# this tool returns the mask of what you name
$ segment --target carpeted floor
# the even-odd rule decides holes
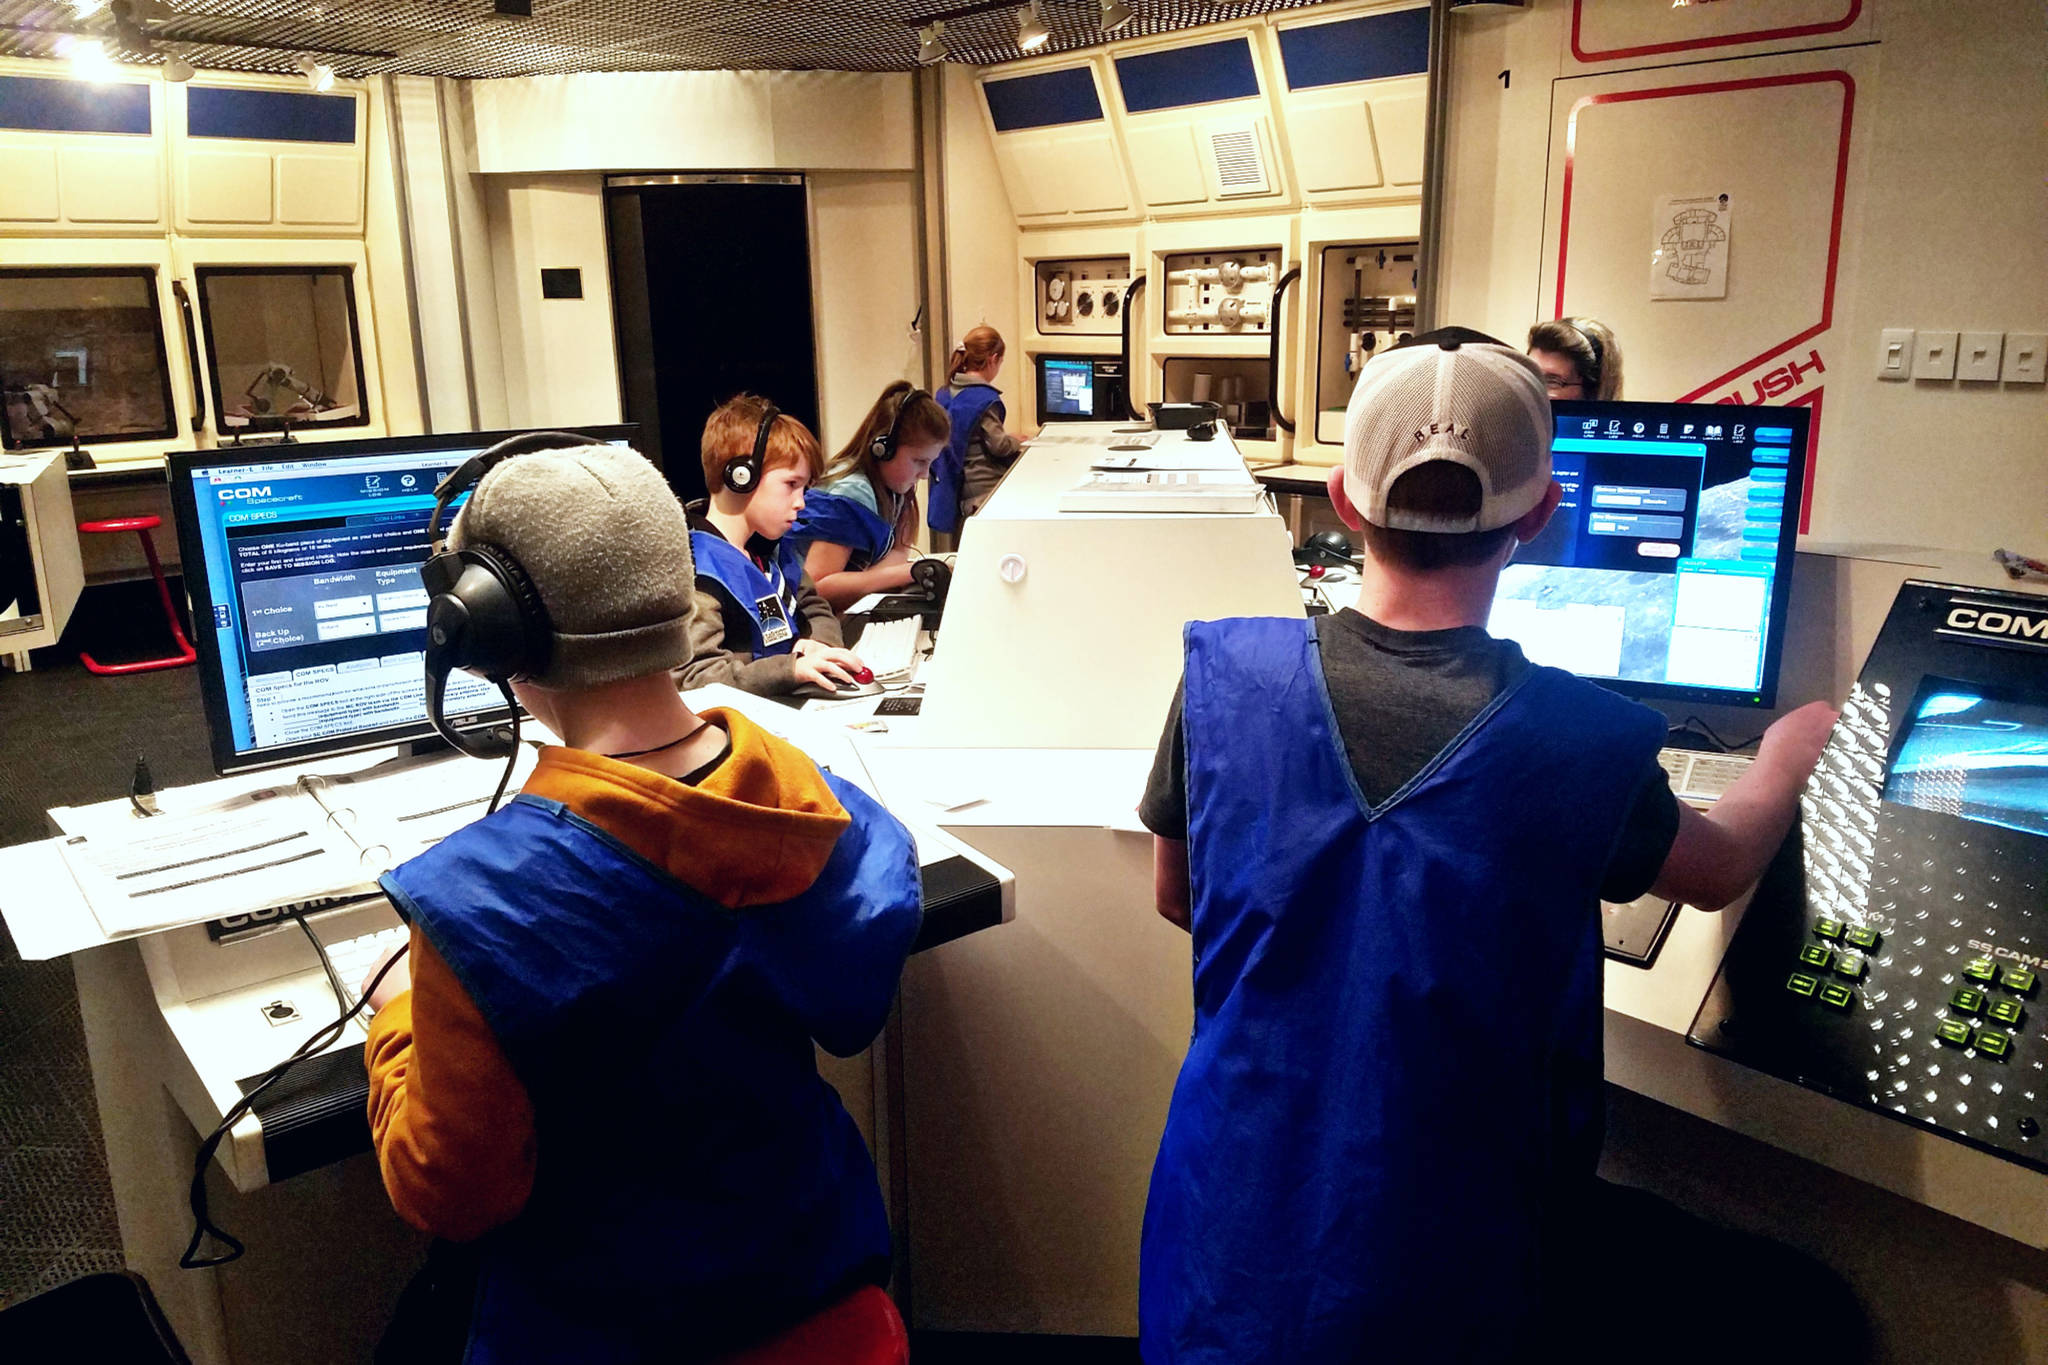
[[[46,837],[46,809],[107,799],[124,792],[138,754],[146,756],[158,786],[202,781],[211,775],[196,671],[190,668],[121,677],[92,676],[76,660],[81,643],[105,661],[162,652],[164,627],[152,588],[126,584],[89,591],[59,647],[35,652],[32,672],[0,677],[0,845]],[[0,931],[0,1307],[92,1271],[121,1268],[122,1257],[71,969],[68,961],[23,962]]]

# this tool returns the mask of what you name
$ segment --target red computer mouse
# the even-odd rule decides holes
[[[1326,566],[1319,564],[1308,566],[1307,573],[1307,577],[1312,580],[1321,579],[1327,572]]]
[[[856,681],[863,685],[871,684],[874,679],[873,671],[864,667],[855,672]]]

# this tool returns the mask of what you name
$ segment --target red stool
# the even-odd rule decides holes
[[[728,1358],[723,1365],[849,1365],[907,1365],[910,1351],[906,1329],[890,1297],[880,1289],[869,1285],[762,1344]]]
[[[149,532],[161,525],[159,516],[146,515],[79,523],[80,533],[137,533],[155,582],[164,613],[178,651],[176,655],[128,663],[100,664],[87,653],[81,652],[81,661],[88,670],[98,675],[119,675],[186,666],[196,662],[196,651],[184,634],[168,586],[167,579]]]

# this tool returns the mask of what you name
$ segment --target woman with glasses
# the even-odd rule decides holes
[[[1622,354],[1611,330],[1597,319],[1585,317],[1555,319],[1537,324],[1529,333],[1528,352],[1543,374],[1548,395],[1552,400],[1579,399],[1618,400],[1622,397]]]

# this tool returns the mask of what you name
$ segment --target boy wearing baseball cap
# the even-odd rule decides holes
[[[1484,630],[1500,569],[1545,526],[1561,495],[1550,474],[1550,414],[1540,370],[1516,351],[1448,329],[1382,355],[1364,368],[1347,408],[1345,465],[1329,478],[1334,507],[1366,544],[1357,607],[1315,620],[1245,619],[1189,624],[1184,675],[1140,812],[1154,835],[1159,912],[1193,933],[1195,1025],[1152,1175],[1141,1250],[1140,1345],[1148,1365],[1350,1362],[1425,1347],[1433,1360],[1501,1360],[1527,1355],[1541,1331],[1567,1228],[1598,1158],[1602,1101],[1600,900],[1630,901],[1649,889],[1715,909],[1752,884],[1784,836],[1834,714],[1819,704],[1774,724],[1751,771],[1705,816],[1677,803],[1656,760],[1666,727],[1659,714],[1556,669],[1536,666]]]
[[[874,1169],[859,1130],[815,1070],[813,1044],[851,1056],[880,1032],[922,912],[918,866],[908,833],[872,800],[732,711],[691,712],[669,676],[688,657],[694,571],[685,514],[653,465],[631,450],[574,445],[512,456],[485,471],[451,530],[450,547],[512,562],[546,649],[511,685],[525,708],[558,735],[515,800],[384,876],[382,886],[411,922],[410,948],[370,1000],[370,1122],[387,1192],[402,1218],[444,1240],[477,1243],[475,1303],[459,1293],[471,1362],[707,1360],[848,1302],[901,1331],[882,1293],[891,1239]]]

